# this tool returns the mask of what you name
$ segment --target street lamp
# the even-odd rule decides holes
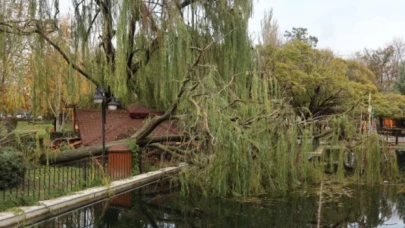
[[[100,85],[98,85],[94,94],[93,99],[94,103],[100,104],[101,102],[102,106],[102,164],[103,168],[105,164],[104,162],[105,158],[105,131],[106,117],[106,113],[107,105],[109,110],[117,110],[117,108],[119,104],[112,95],[110,98],[106,98],[104,88]],[[108,99],[110,102],[107,104]]]

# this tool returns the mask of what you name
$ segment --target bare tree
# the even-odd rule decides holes
[[[279,31],[279,26],[277,20],[274,19],[274,16],[273,9],[269,9],[271,10],[266,11],[263,19],[261,22],[261,42],[263,46],[270,45],[278,46],[282,43],[281,42]]]

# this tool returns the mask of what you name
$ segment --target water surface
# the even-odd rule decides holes
[[[125,193],[106,201],[93,205],[81,208],[49,220],[36,224],[31,227],[152,227],[176,228],[181,227],[245,227],[249,228],[258,227],[317,227],[318,221],[318,211],[321,210],[320,227],[405,227],[405,193],[401,193],[397,187],[389,186],[369,187],[357,186],[351,187],[332,184],[326,184],[323,189],[321,209],[319,206],[320,196],[316,193],[317,187],[309,189],[297,191],[289,194],[285,197],[262,197],[243,199],[230,199],[206,198],[199,196],[185,198],[180,196],[179,192],[164,190],[161,186],[155,185]]]

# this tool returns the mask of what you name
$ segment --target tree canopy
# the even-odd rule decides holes
[[[288,40],[286,41],[293,41],[295,40],[304,42],[308,44],[313,47],[316,47],[318,42],[318,38],[314,36],[308,34],[307,28],[299,27],[293,27],[291,31],[285,31],[284,37]]]
[[[402,94],[400,95],[405,95],[405,64],[403,63],[402,63],[399,68],[398,77],[396,80],[394,85],[397,90]]]
[[[311,116],[314,117],[342,113],[354,106],[358,103],[361,98],[371,92],[375,93],[377,91],[373,82],[374,74],[362,64],[358,62],[345,60],[335,57],[331,51],[315,49],[305,42],[298,41],[294,41],[278,48],[270,45],[264,48],[262,53],[263,57],[263,72],[270,75],[275,78],[280,85],[286,96],[292,98],[292,103],[298,114],[307,117]]]
[[[218,48],[212,48],[202,61],[215,58],[224,67],[217,67],[227,78],[247,65],[241,56],[246,55],[249,46],[249,42],[246,31],[247,21],[250,16],[252,8],[252,1],[234,1],[222,0],[204,1],[196,0],[162,1],[132,1],[96,0],[72,1],[73,14],[71,32],[72,40],[67,47],[59,43],[63,38],[61,34],[59,1],[51,1],[43,0],[35,2],[27,3],[23,1],[2,1],[8,10],[3,12],[4,18],[0,26],[1,34],[21,35],[33,37],[40,43],[51,46],[63,57],[73,71],[77,71],[80,75],[96,85],[100,84],[111,88],[111,92],[125,103],[130,102],[148,103],[151,107],[166,108],[176,96],[189,65],[187,61],[198,53],[198,49],[215,40],[222,39]],[[8,20],[9,16],[17,13],[26,10],[26,16],[16,20]],[[224,60],[221,56],[224,52],[230,57]],[[239,49],[232,48],[236,45]]]

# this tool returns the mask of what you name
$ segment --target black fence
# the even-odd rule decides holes
[[[48,199],[89,187],[98,185],[102,185],[104,180],[108,180],[108,175],[102,167],[101,156],[97,157],[91,157],[70,162],[55,165],[31,167],[27,169],[23,178],[19,182],[18,186],[7,189],[0,190],[0,210],[15,206],[29,205],[38,201]]]

